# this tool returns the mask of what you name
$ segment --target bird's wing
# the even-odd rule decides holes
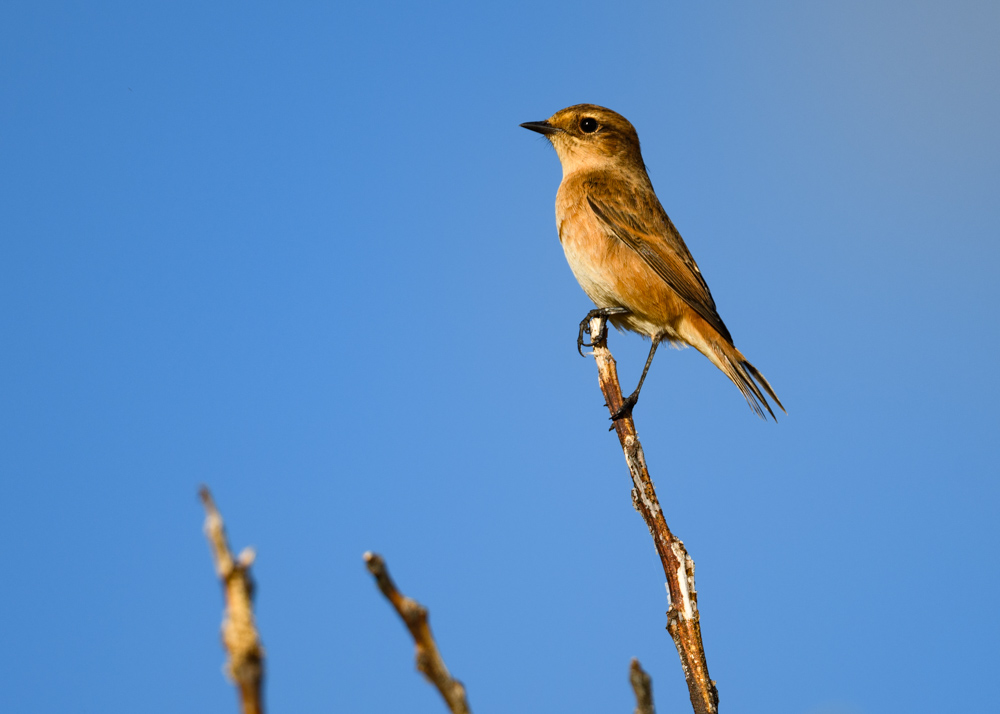
[[[719,316],[707,284],[683,240],[651,190],[612,192],[608,184],[597,179],[585,182],[589,205],[605,228],[638,255],[659,277],[724,338],[732,344],[731,335]]]

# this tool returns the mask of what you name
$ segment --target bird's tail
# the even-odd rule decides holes
[[[766,378],[731,344],[720,337],[714,335],[709,338],[702,338],[701,343],[693,345],[706,355],[738,387],[750,406],[759,417],[766,419],[764,410],[776,421],[775,415],[764,394],[765,392],[784,413],[784,408]]]

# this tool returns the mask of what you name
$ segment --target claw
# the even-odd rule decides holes
[[[590,321],[595,318],[601,317],[605,324],[608,317],[614,315],[628,314],[629,310],[622,307],[607,307],[605,308],[596,308],[588,312],[586,316],[580,323],[577,344],[578,352],[581,356],[585,356],[582,351],[582,347],[594,347],[594,342],[586,342],[584,338],[584,334],[591,336],[592,340],[594,339],[590,327]]]
[[[635,392],[626,398],[621,405],[610,418],[613,422],[631,416],[634,407],[638,400],[638,395]]]
[[[582,351],[583,346],[592,347],[593,345],[592,341],[589,343],[585,341],[584,334],[590,335],[590,330],[589,319],[585,319],[581,322],[577,342],[577,349],[581,357],[585,356]]]

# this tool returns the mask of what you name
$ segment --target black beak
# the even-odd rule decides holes
[[[519,126],[544,135],[549,135],[562,132],[562,130],[552,125],[547,121],[538,121],[536,122],[526,122],[521,124]]]

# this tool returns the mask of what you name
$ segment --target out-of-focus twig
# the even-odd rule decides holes
[[[379,589],[395,609],[407,627],[415,643],[417,668],[438,690],[444,699],[452,714],[470,714],[464,686],[457,680],[452,678],[441,656],[429,627],[427,609],[414,600],[399,592],[389,574],[382,557],[367,551],[363,556],[368,570],[374,576]]]
[[[667,628],[677,648],[695,714],[716,714],[718,710],[718,693],[714,682],[710,679],[702,641],[694,578],[694,565],[681,540],[674,536],[667,525],[653,485],[631,415],[613,422],[633,481],[632,503],[642,516],[651,534],[666,577],[670,601],[667,616]],[[598,367],[600,387],[612,416],[623,402],[615,361],[607,347],[606,318],[591,319],[590,326],[594,356]]]
[[[636,698],[636,708],[633,714],[655,714],[652,695],[651,678],[642,668],[637,658],[631,660],[629,679]]]
[[[224,670],[238,688],[243,714],[264,714],[262,691],[264,672],[264,651],[256,628],[253,610],[254,584],[249,570],[255,558],[255,552],[250,548],[245,548],[235,559],[229,548],[222,518],[207,487],[203,487],[198,491],[206,513],[204,531],[210,546],[217,573],[223,587],[226,607],[222,628],[222,640],[229,657]]]

